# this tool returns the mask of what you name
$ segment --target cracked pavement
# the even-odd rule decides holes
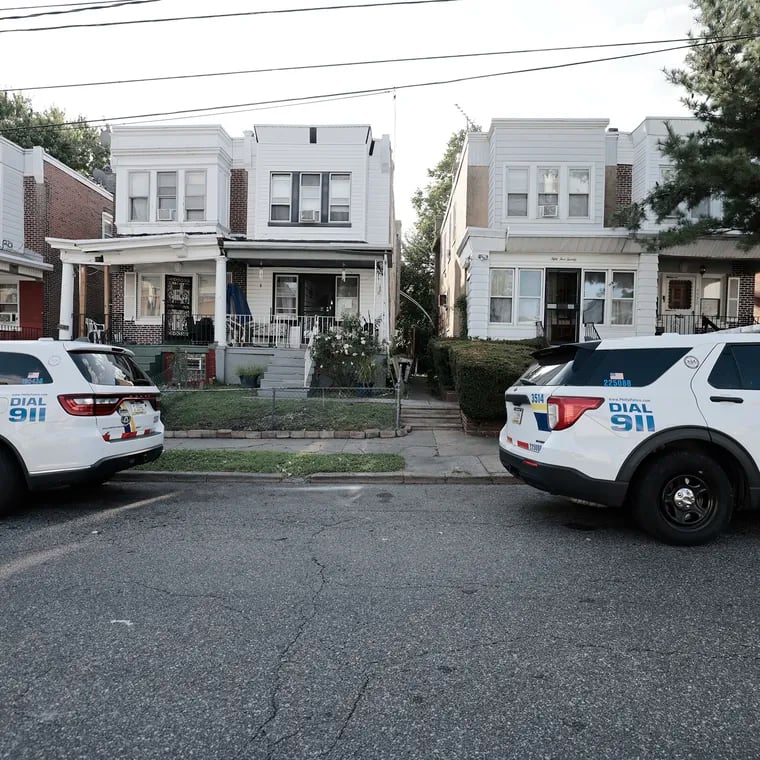
[[[24,511],[0,521],[0,758],[195,758],[375,760],[445,758],[746,758],[759,756],[760,648],[756,634],[760,592],[754,582],[760,515],[738,515],[724,538],[710,546],[687,550],[663,546],[635,531],[620,512],[577,505],[519,486],[273,485],[203,482],[183,485],[116,483],[87,495],[67,490],[36,496]]]

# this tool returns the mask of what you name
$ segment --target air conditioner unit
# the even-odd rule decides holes
[[[205,356],[201,355],[195,356],[187,356],[187,367],[188,371],[197,372],[204,372],[204,364]]]
[[[171,221],[174,219],[175,209],[158,209],[158,221]]]
[[[320,222],[320,210],[301,210],[300,215],[300,220],[303,222]]]
[[[558,206],[555,204],[552,205],[543,205],[539,206],[539,217],[558,217]]]

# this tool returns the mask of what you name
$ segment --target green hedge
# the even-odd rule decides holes
[[[437,382],[440,390],[453,387],[457,390],[461,409],[471,419],[480,421],[491,420],[503,420],[505,416],[503,394],[533,361],[533,352],[546,345],[542,339],[532,339],[524,341],[495,341],[438,339],[431,342],[431,352],[434,358]]]

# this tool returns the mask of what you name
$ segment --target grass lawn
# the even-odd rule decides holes
[[[319,473],[337,473],[344,472],[361,473],[401,471],[405,463],[403,456],[393,454],[292,453],[280,452],[224,450],[168,450],[157,461],[135,468],[152,471],[187,472],[226,472],[275,473],[298,477]]]
[[[314,399],[276,399],[274,424],[272,424],[272,399],[258,398],[243,390],[210,391],[192,391],[164,392],[161,398],[163,422],[168,430],[210,429],[255,430],[340,430],[391,429],[395,427],[395,406],[391,403],[358,402]]]

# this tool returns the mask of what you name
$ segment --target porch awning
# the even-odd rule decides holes
[[[0,250],[0,273],[9,273],[36,279],[42,279],[44,272],[48,272],[53,271],[53,265],[45,262],[39,254],[28,253],[23,254],[10,251],[7,248]]]
[[[224,241],[223,245],[229,260],[245,260],[263,267],[281,266],[287,263],[305,268],[325,268],[345,266],[360,269],[372,269],[378,261],[388,260],[392,267],[392,249],[387,247],[339,244],[313,242],[235,241]]]

